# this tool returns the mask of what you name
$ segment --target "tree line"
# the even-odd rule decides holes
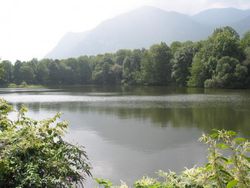
[[[29,84],[52,85],[92,84],[107,85],[121,84],[136,85],[175,85],[185,87],[230,88],[250,88],[250,30],[241,39],[237,32],[231,27],[216,28],[212,35],[205,40],[194,42],[190,41],[184,42],[174,42],[169,46],[163,42],[153,45],[148,49],[133,49],[135,50],[121,49],[114,53],[107,53],[94,56],[81,56],[77,58],[71,58],[59,60],[57,59],[44,59],[40,60],[34,59],[30,61],[16,61],[13,65],[10,61],[4,60],[0,62],[0,85],[6,86],[12,83],[18,84],[25,83]]]

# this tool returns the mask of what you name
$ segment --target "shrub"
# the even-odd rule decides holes
[[[134,188],[235,188],[233,187],[242,188],[246,188],[250,187],[250,142],[246,139],[237,137],[235,132],[223,130],[218,131],[214,131],[211,135],[203,135],[199,140],[203,142],[208,145],[208,163],[201,167],[196,167],[189,169],[187,169],[178,174],[174,172],[168,172],[158,171],[159,178],[156,179],[148,177],[144,177],[134,183]],[[113,186],[111,182],[109,184],[105,184],[105,188],[109,188]],[[101,183],[108,182],[103,180],[98,182],[100,185],[104,185]],[[123,185],[122,186],[125,188],[124,183]]]
[[[27,83],[25,81],[22,81],[21,85],[20,83],[20,87],[24,87],[23,88],[27,87]]]
[[[65,121],[59,122],[60,114],[58,114],[51,118],[39,121],[34,120],[26,116],[27,109],[23,107],[19,110],[17,120],[12,120],[8,118],[9,113],[14,109],[4,100],[0,98],[0,187],[70,187],[77,184],[83,186],[84,181],[87,176],[91,176],[90,169],[90,165],[84,148],[73,145],[63,140],[62,137],[68,125]]]

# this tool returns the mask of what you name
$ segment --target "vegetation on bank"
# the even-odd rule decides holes
[[[120,50],[115,53],[109,53],[93,56],[83,56],[76,58],[70,58],[61,60],[43,59],[39,61],[35,58],[30,61],[16,61],[13,66],[11,62],[3,60],[0,64],[0,85],[6,85],[13,83],[20,85],[23,81],[30,85],[60,85],[107,84],[150,85],[170,85],[174,84],[178,86],[201,87],[226,88],[250,88],[250,32],[248,32],[241,38],[235,30],[230,27],[217,28],[212,35],[206,40],[195,42],[188,41],[183,43],[179,42],[174,42],[169,46],[165,43],[156,44],[147,49],[142,49],[128,50],[124,49]]]
[[[14,84],[16,83],[11,83],[6,86],[9,88],[28,88],[32,89],[41,88],[45,88],[45,86],[39,85],[29,85],[31,84],[28,85],[27,83],[23,81],[20,85]]]
[[[196,167],[189,169],[185,170],[179,174],[171,171],[167,172],[161,171],[158,172],[159,177],[157,178],[144,177],[134,183],[134,188],[246,188],[250,187],[250,142],[246,139],[237,137],[235,132],[222,130],[220,131],[215,131],[210,135],[203,135],[199,140],[203,142],[208,145],[208,163],[201,167]],[[96,178],[96,182],[102,187],[107,188],[129,188],[124,182],[119,186],[113,186],[112,182],[108,180]]]
[[[30,118],[26,116],[27,109],[23,107],[18,111],[18,115],[16,120],[9,119],[9,113],[13,111],[13,108],[2,99],[0,101],[0,187],[5,188],[12,188],[16,187],[20,188],[27,187],[71,187],[77,184],[82,186],[87,176],[91,176],[90,169],[90,165],[88,161],[87,155],[83,147],[76,146],[64,141],[62,137],[68,126],[67,122],[57,120],[60,118],[60,113],[51,118],[39,121]]]

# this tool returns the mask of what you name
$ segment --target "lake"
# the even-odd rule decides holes
[[[72,87],[51,89],[0,89],[0,96],[6,99],[17,108],[24,103],[29,109],[29,115],[36,119],[41,119],[52,116],[57,112],[63,112],[62,119],[67,120],[70,124],[68,132],[65,137],[71,142],[85,146],[93,168],[92,172],[94,177],[99,177],[108,178],[117,183],[121,180],[130,183],[144,175],[155,176],[155,172],[162,170],[168,171],[168,169],[179,172],[186,167],[192,167],[206,162],[206,146],[197,141],[203,132],[207,133],[214,129],[228,129],[233,130],[246,137],[250,136],[250,90],[215,90],[180,88],[156,87],[105,87],[85,86],[76,88]],[[89,179],[86,187],[92,187],[92,183]]]

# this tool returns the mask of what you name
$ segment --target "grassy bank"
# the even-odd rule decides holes
[[[40,85],[31,85],[24,83],[18,84],[20,85],[13,83],[10,84],[6,87],[11,88],[28,88],[32,89],[41,88],[46,88],[46,86]]]

